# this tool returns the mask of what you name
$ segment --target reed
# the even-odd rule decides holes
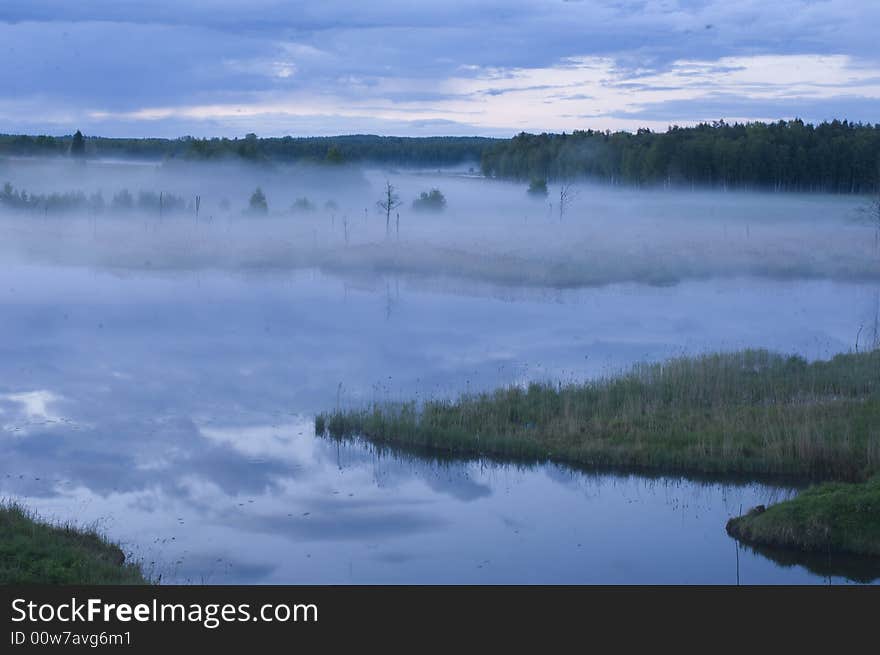
[[[880,469],[880,351],[840,355],[829,361],[808,362],[799,357],[780,355],[761,350],[744,351],[673,359],[662,363],[637,365],[625,374],[578,384],[533,383],[526,387],[512,386],[491,392],[463,395],[454,401],[432,400],[421,403],[378,403],[359,409],[333,411],[316,416],[316,432],[337,438],[364,438],[372,442],[445,451],[450,453],[561,461],[583,465],[716,474],[780,475],[819,479],[862,481]]]

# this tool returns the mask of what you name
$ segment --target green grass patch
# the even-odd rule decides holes
[[[880,474],[863,483],[828,483],[810,487],[794,498],[766,508],[758,507],[743,516],[731,519],[727,525],[728,533],[745,543],[823,553],[849,553],[857,555],[880,556]]]
[[[594,467],[621,467],[655,471],[724,475],[789,476],[823,480],[863,481],[880,469],[880,352],[839,355],[831,360],[811,362],[757,349],[739,352],[706,355],[637,366],[625,374],[580,384],[533,383],[526,387],[513,386],[486,393],[463,395],[458,400],[376,404],[360,409],[324,413],[315,417],[316,432],[338,438],[364,438],[374,443],[433,450],[453,454],[556,461]]]
[[[148,584],[139,566],[125,562],[124,552],[116,545],[109,542],[95,530],[81,529],[68,525],[51,525],[41,521],[18,504],[5,504],[0,507],[0,584]]]

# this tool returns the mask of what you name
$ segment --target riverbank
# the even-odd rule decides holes
[[[840,483],[828,483],[808,488],[792,499],[767,507],[755,508],[745,515],[731,519],[727,525],[727,533],[741,541],[750,544],[825,553],[849,553],[857,555],[880,556],[880,474],[863,483],[854,484]]]
[[[18,504],[5,504],[0,507],[0,584],[148,584],[139,566],[125,561],[125,555],[121,549],[94,530],[77,528],[69,525],[51,525],[42,521]]]
[[[834,483],[810,487],[794,499],[732,519],[726,527],[731,535],[749,545],[812,552],[880,556],[880,381],[880,352],[839,355],[828,361],[812,362],[762,351],[748,351],[675,359],[659,364],[641,365],[619,376],[581,384],[537,384],[460,397],[455,401],[375,405],[361,410],[337,411],[316,416],[316,432],[335,438],[362,438],[374,443],[460,455],[519,458],[594,467],[622,467],[658,473],[797,477]]]
[[[464,455],[492,456],[560,462],[597,467],[617,467],[677,473],[798,477],[815,480],[864,481],[880,467],[880,352],[840,355],[829,361],[812,362],[758,350],[740,352],[706,355],[637,366],[623,375],[579,384],[532,383],[527,387],[512,386],[492,392],[466,395],[456,400],[376,404],[368,408],[327,412],[316,417],[316,432],[338,438],[364,438],[371,442]]]

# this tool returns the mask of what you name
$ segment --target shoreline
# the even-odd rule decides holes
[[[880,557],[880,527],[874,532],[874,519],[880,520],[880,473],[880,433],[873,426],[880,425],[880,351],[839,355],[830,360],[812,362],[756,349],[737,352],[683,357],[656,364],[637,365],[628,373],[580,384],[538,383],[461,396],[456,400],[376,404],[363,409],[316,414],[315,434],[338,439],[362,439],[377,446],[455,457],[481,457],[568,465],[577,468],[620,470],[650,475],[717,476],[756,480],[796,480],[827,484],[805,488],[796,498],[772,506],[758,522],[761,526],[788,514],[790,505],[807,510],[804,522],[786,522],[786,529],[746,530],[755,517],[732,519],[727,532],[744,543],[805,550],[807,528],[822,516],[823,504],[805,503],[833,483],[843,496],[860,497],[867,484],[878,486],[878,505],[864,518],[859,505],[836,502],[837,511],[850,518],[848,536],[858,532],[858,549],[851,546],[852,536],[821,543],[827,551]],[[835,535],[842,530],[840,521],[831,521],[827,530]]]
[[[142,585],[151,583],[138,563],[129,562],[121,548],[94,529],[79,527],[69,524],[53,524],[43,520],[17,503],[3,503],[0,507],[0,584]]]
[[[759,506],[741,516],[730,519],[726,526],[727,533],[742,543],[811,553],[844,554],[880,558],[880,474],[863,483],[827,483],[809,487],[793,498],[767,507]]]

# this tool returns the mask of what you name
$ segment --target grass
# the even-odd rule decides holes
[[[743,516],[731,519],[727,525],[727,532],[744,543],[788,548],[811,552],[850,553],[857,555],[880,556],[880,474],[863,483],[827,483],[808,488],[793,499],[765,508],[759,506]]]
[[[52,525],[41,521],[18,504],[0,504],[0,584],[148,584],[137,564],[126,563],[124,554],[118,546],[109,542],[94,530]]]
[[[581,466],[628,468],[654,473],[677,472],[698,475],[770,477],[779,476],[836,481],[809,488],[794,499],[732,519],[727,526],[729,534],[754,547],[826,554],[821,570],[847,569],[851,563],[831,563],[831,555],[880,556],[880,351],[839,355],[828,361],[812,362],[759,350],[681,358],[658,364],[638,365],[626,374],[581,384],[556,385],[541,383],[464,396],[454,401],[373,405],[365,409],[326,413],[316,416],[315,432],[337,438],[364,438],[374,443],[450,454],[558,461]],[[858,575],[870,580],[878,567],[861,563]]]
[[[422,403],[383,403],[360,409],[330,412],[316,416],[316,432],[338,438],[364,438],[371,442],[459,454],[562,462],[597,467],[619,467],[653,471],[724,475],[787,476],[823,480],[863,481],[880,470],[880,352],[840,355],[829,361],[812,362],[759,350],[707,355],[636,366],[626,374],[580,384],[534,383],[525,388],[513,386],[486,393],[466,395],[454,401],[433,400]]]

